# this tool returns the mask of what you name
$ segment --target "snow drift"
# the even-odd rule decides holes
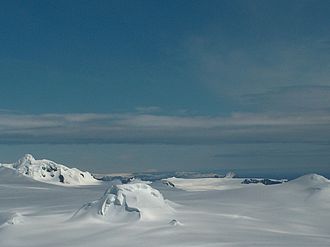
[[[73,185],[88,185],[98,183],[89,172],[83,172],[78,169],[74,168],[69,168],[65,166],[46,159],[37,160],[30,154],[26,154],[20,159],[16,162],[12,164],[4,164],[0,165],[0,167],[11,169],[15,171],[20,175],[26,176],[38,181],[49,183]]]
[[[73,219],[89,218],[89,217],[102,219],[111,222],[126,222],[140,220],[156,220],[161,219],[169,215],[173,210],[164,199],[161,193],[157,190],[145,183],[135,183],[131,184],[115,185],[105,191],[104,195],[98,200],[86,204],[74,214]]]

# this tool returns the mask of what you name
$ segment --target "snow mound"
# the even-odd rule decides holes
[[[88,172],[83,172],[78,169],[74,168],[69,168],[65,166],[46,159],[36,160],[31,154],[27,154],[13,164],[6,164],[1,166],[15,170],[18,174],[26,176],[38,181],[49,183],[72,185],[88,185],[98,183],[98,181]]]
[[[168,223],[173,226],[182,226],[183,224],[179,221],[175,219],[172,220]]]
[[[291,184],[300,185],[308,187],[323,186],[325,186],[330,185],[330,181],[326,178],[320,175],[316,174],[309,174],[302,176],[287,183]]]
[[[320,175],[316,174],[308,174],[295,179],[290,181],[285,184],[287,191],[294,191],[295,195],[299,195],[303,197],[304,203],[315,203],[319,205],[317,206],[321,206],[328,207],[330,204],[330,181],[326,178]]]
[[[159,191],[144,183],[135,183],[133,184],[113,185],[111,188],[107,189],[102,197],[98,200],[86,204],[74,214],[73,219],[79,219],[88,217],[99,218],[111,222],[126,222],[140,220],[157,220],[168,216],[173,210],[168,204]]]
[[[0,215],[0,226],[11,225],[22,224],[24,221],[23,216],[19,213],[5,213]]]
[[[8,219],[6,223],[12,225],[19,224],[23,223],[24,219],[23,221],[23,216],[21,214],[17,213],[16,213],[12,215],[8,218]]]

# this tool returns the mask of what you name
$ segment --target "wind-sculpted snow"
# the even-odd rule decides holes
[[[24,222],[23,218],[25,218],[19,213],[0,213],[0,228],[5,226],[8,225],[13,225],[20,224]]]
[[[105,191],[104,195],[98,200],[86,204],[74,214],[73,219],[84,219],[94,217],[111,222],[126,222],[140,220],[156,220],[164,218],[170,215],[173,210],[164,199],[161,193],[157,190],[145,183],[132,183],[134,184],[114,185]]]
[[[111,247],[127,246],[142,247],[150,245],[161,247],[211,247],[230,246],[235,247],[250,246],[321,247],[330,246],[330,181],[320,175],[312,174],[281,184],[269,186],[262,184],[241,184],[244,178],[169,179],[176,187],[168,186],[160,181],[147,184],[138,182],[110,187],[110,182],[104,182],[94,186],[55,186],[30,179],[26,176],[17,176],[15,170],[2,167],[0,171],[0,247],[43,247],[47,246],[76,247],[86,246]],[[92,202],[84,205],[88,201]],[[82,205],[81,209],[76,211]]]
[[[88,172],[83,172],[78,169],[74,168],[69,168],[65,166],[46,159],[39,160],[35,160],[33,156],[27,153],[26,155],[16,162],[12,164],[3,164],[1,165],[3,168],[12,169],[19,174],[42,182],[59,184],[64,185],[86,185],[95,184],[99,182]]]

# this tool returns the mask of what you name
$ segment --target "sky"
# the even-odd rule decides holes
[[[314,172],[330,176],[330,2],[325,0],[273,1],[253,0],[157,1],[81,1],[22,1],[2,1],[0,16],[0,162],[13,162],[26,153],[31,153],[37,158],[45,158],[97,173],[152,171],[192,171],[203,170],[224,172],[233,170],[242,175],[297,175]]]

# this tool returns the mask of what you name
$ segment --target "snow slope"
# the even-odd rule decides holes
[[[51,183],[63,185],[89,185],[99,183],[89,172],[83,172],[78,169],[74,168],[69,168],[65,166],[46,159],[39,160],[35,160],[31,154],[26,154],[20,159],[16,162],[12,164],[0,164],[0,172],[6,169],[10,169],[14,170],[17,174],[25,176],[41,182]]]
[[[159,181],[148,185],[139,183],[115,186],[108,190],[113,185],[105,182],[92,186],[58,186],[33,180],[26,176],[17,176],[15,170],[7,169],[0,171],[0,247],[51,247],[56,246],[67,247],[110,246],[119,247],[128,246],[141,247],[146,245],[180,247],[200,246],[215,247],[228,246],[235,247],[248,246],[323,247],[330,246],[330,184],[328,179],[316,174],[310,174],[283,184],[266,186],[262,184],[241,184],[241,179],[229,178],[217,180],[204,179],[172,180],[178,186],[178,181],[185,186],[185,190],[165,185]],[[89,201],[95,203],[92,211],[87,210],[86,217],[79,213],[77,218],[72,218],[77,209]],[[127,207],[137,209],[140,213],[140,218],[126,218],[125,199]],[[114,212],[124,212],[123,217],[113,221],[107,217]],[[169,214],[165,214],[164,203],[172,209]],[[214,189],[217,185],[222,189]],[[153,191],[158,197],[152,196]],[[146,218],[142,215],[147,211]]]
[[[235,189],[242,188],[243,186],[242,181],[244,181],[244,179],[238,178],[226,178],[228,177],[220,178],[198,178],[188,179],[172,177],[164,180],[163,179],[164,183],[168,182],[176,187],[176,188],[188,191],[198,191],[219,190]]]

